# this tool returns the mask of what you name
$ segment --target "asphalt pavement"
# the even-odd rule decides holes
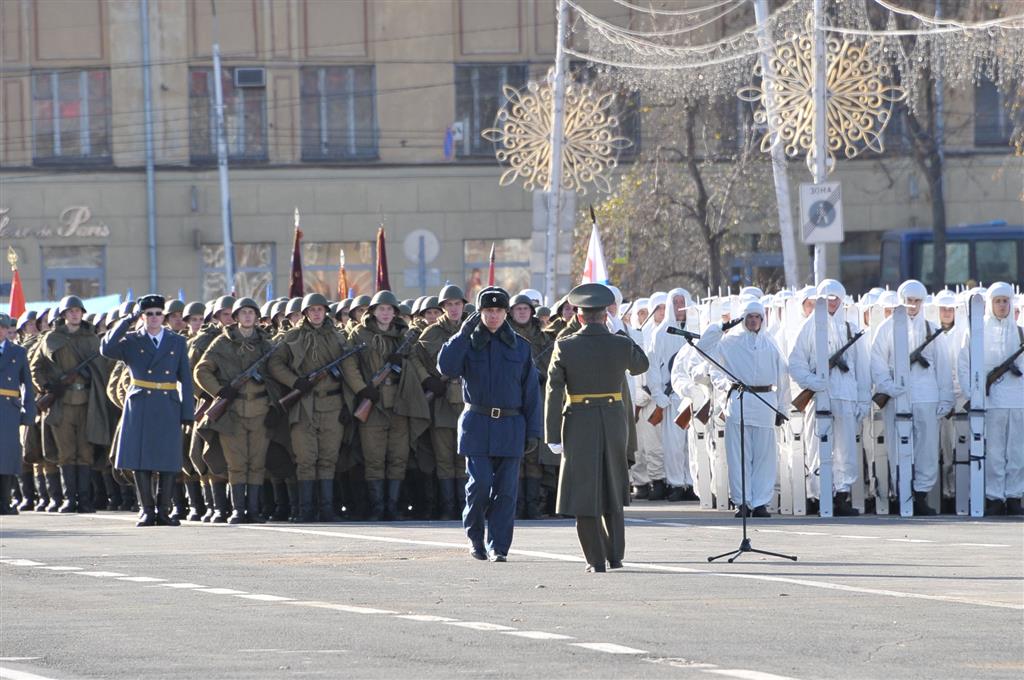
[[[508,564],[471,560],[458,522],[228,525],[187,524],[179,528],[135,528],[131,514],[60,515],[32,513],[0,518],[0,678],[378,678],[738,678],[745,680],[788,678],[1020,678],[1024,669],[1024,522],[1008,519],[866,517],[835,519],[780,517],[749,523],[752,547],[797,556],[798,562],[747,552],[734,563],[708,562],[706,557],[739,547],[741,526],[730,514],[697,510],[696,505],[640,502],[627,509],[627,549],[625,569],[587,575],[571,520],[518,522]]]

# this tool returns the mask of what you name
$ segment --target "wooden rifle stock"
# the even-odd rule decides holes
[[[792,400],[791,404],[793,408],[799,411],[804,411],[814,396],[814,391],[808,388],[803,390]]]
[[[664,417],[664,408],[659,406],[655,406],[655,408],[651,414],[648,418],[648,422],[652,425],[655,426],[659,425],[662,421]]]
[[[830,371],[835,368],[839,368],[844,372],[848,372],[849,368],[842,355],[866,333],[861,330],[851,338],[830,357],[828,363]],[[801,391],[791,402],[792,407],[801,412],[805,410],[816,392],[808,388]]]
[[[692,403],[688,403],[684,409],[678,414],[674,420],[675,424],[681,429],[685,430],[689,427],[693,414],[693,410]]]
[[[711,412],[712,402],[709,398],[702,407],[696,412],[695,416],[703,425],[707,425],[711,418]]]
[[[278,348],[283,343],[278,343],[260,357],[229,383],[229,387],[237,392],[242,387],[257,375],[259,366],[268,359]],[[222,396],[216,396],[206,409],[205,415],[209,422],[215,422],[224,414],[232,402],[234,398],[226,398]]]
[[[890,400],[891,396],[881,393],[877,393],[872,396],[872,400],[879,409],[883,408],[887,405]]]
[[[335,367],[341,364],[342,361],[366,348],[366,344],[361,344],[346,351],[340,356],[327,364],[313,371],[304,377],[313,384],[317,383],[321,380]],[[305,394],[301,390],[293,389],[279,399],[278,404],[282,409],[286,411]]]
[[[402,369],[386,362],[372,377],[370,383],[375,387],[379,387],[387,378],[392,371],[398,373]],[[364,398],[357,406],[353,414],[354,417],[361,422],[365,423],[368,419],[374,403],[369,399]],[[396,350],[396,354],[406,355],[412,343],[419,335],[419,331],[415,329],[411,329],[404,337],[402,342]]]
[[[61,374],[58,379],[56,384],[61,387],[65,387],[73,383],[76,375],[83,368],[100,355],[97,351],[77,365]],[[64,390],[50,390],[44,393],[36,399],[35,405],[38,413],[42,413],[50,409]]]

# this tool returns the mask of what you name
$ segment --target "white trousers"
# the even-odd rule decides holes
[[[830,406],[833,417],[832,438],[832,446],[833,488],[834,492],[849,492],[857,479],[856,465],[859,459],[856,438],[860,425],[855,419],[855,402],[847,400],[831,399]],[[819,440],[816,433],[816,417],[813,402],[808,407],[804,415],[804,427],[806,446],[806,454],[810,472],[807,478],[807,492],[809,498],[820,498],[820,477],[819,473],[820,461]]]
[[[642,485],[647,484],[654,480],[665,480],[664,457],[664,451],[661,439],[661,423],[657,426],[651,425],[648,421],[656,406],[653,400],[641,409],[639,418],[636,423],[638,450],[635,463],[631,469],[631,477],[635,485]],[[664,415],[665,420],[671,417],[666,411]]]
[[[929,492],[937,482],[939,465],[939,417],[937,413],[938,402],[919,402],[912,404],[913,470],[913,478],[912,491],[917,492]],[[896,474],[898,467],[898,438],[895,431],[895,402],[893,398],[885,409],[886,433],[891,478],[895,489]]]
[[[672,487],[693,486],[693,480],[690,470],[688,440],[686,431],[681,429],[674,421],[680,405],[681,400],[673,394],[670,398],[671,404],[664,414],[664,418],[661,424],[663,449],[663,463],[666,482]]]
[[[1003,500],[1010,498],[1021,498],[1024,493],[1024,409],[1014,409],[997,408],[985,410],[985,494],[988,499]]]
[[[743,457],[745,461],[746,491],[747,505],[751,508],[769,504],[773,500],[777,474],[777,447],[775,429],[770,427],[756,427],[747,425],[743,430]],[[741,482],[741,430],[738,413],[727,419],[725,436],[729,474],[730,495],[735,506],[739,506],[743,501],[743,492]]]

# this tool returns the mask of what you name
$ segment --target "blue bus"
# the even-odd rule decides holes
[[[996,281],[1004,281],[1024,287],[1024,226],[1008,224],[1002,221],[949,228],[947,232],[945,282],[935,282],[933,272],[933,235],[931,229],[894,230],[883,233],[881,248],[881,285],[895,289],[902,281],[912,278],[920,280],[931,290],[966,285],[970,282],[986,285]]]

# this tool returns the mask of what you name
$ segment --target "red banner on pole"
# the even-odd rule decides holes
[[[389,279],[386,251],[386,241],[384,228],[382,224],[378,229],[376,246],[377,250],[376,273],[376,291],[385,290],[391,290]]]
[[[301,253],[301,246],[302,232],[299,226],[299,213],[297,207],[295,213],[293,247],[291,262],[291,271],[289,291],[289,298],[301,297],[304,295],[304,286]]]

